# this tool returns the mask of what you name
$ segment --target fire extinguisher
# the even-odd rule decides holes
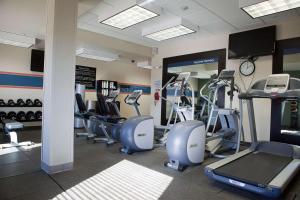
[[[157,103],[160,99],[159,89],[157,89],[154,94],[154,103],[156,106]]]

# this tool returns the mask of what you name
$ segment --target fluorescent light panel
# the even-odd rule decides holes
[[[134,6],[123,11],[101,22],[103,24],[109,25],[120,29],[123,29],[138,23],[145,21],[154,17],[158,16],[159,15],[155,13],[148,10],[137,5]]]
[[[0,43],[4,44],[11,45],[15,46],[28,48],[34,45],[35,43],[35,38],[31,38],[23,35],[20,35],[12,33],[1,31],[0,32]]]
[[[119,55],[108,52],[99,51],[93,50],[89,50],[82,48],[77,50],[76,51],[76,55],[80,57],[92,59],[104,61],[113,61],[119,59]]]
[[[179,25],[166,29],[156,32],[146,35],[144,36],[146,37],[157,41],[161,41],[177,37],[184,35],[191,34],[189,33],[194,33],[195,31],[186,27],[182,25]]]
[[[244,7],[242,9],[249,14],[252,18],[256,18],[268,15],[273,14],[284,11],[300,7],[300,0],[268,0],[259,3]]]
[[[150,61],[140,61],[142,62],[137,62],[137,67],[142,68],[151,69],[154,67],[152,66]]]

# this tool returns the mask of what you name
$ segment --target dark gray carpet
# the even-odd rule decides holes
[[[95,144],[83,138],[75,138],[75,155],[74,170],[49,176],[40,169],[40,148],[35,148],[27,151],[23,150],[3,155],[0,155],[0,199],[28,199],[32,200],[37,199],[39,200],[52,198],[77,184],[125,159],[138,164],[167,175],[173,177],[173,180],[165,192],[161,195],[160,199],[173,200],[192,200],[197,199],[210,200],[223,199],[221,200],[244,199],[265,199],[261,197],[251,193],[220,184],[210,180],[204,175],[203,170],[204,166],[216,160],[214,159],[207,159],[202,165],[188,168],[182,173],[164,167],[163,164],[167,159],[167,155],[164,149],[156,149],[153,151],[138,153],[131,155],[123,155],[119,153],[119,144],[108,147],[104,144],[99,143]],[[300,200],[300,176],[299,173],[288,187],[285,193],[280,199],[295,200]],[[35,142],[40,142],[40,130],[28,130],[21,133],[22,140],[31,140]]]

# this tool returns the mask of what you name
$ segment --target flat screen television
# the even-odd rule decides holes
[[[258,29],[242,32],[231,34],[230,33],[229,37],[228,58],[230,59],[252,57],[269,55],[273,54],[275,50],[276,32],[276,26],[268,26],[270,27],[266,27]]]
[[[32,49],[31,54],[31,71],[42,72],[44,71],[44,52],[45,51],[41,50]]]

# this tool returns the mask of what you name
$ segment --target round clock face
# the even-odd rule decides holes
[[[255,64],[253,62],[249,61],[243,61],[245,62],[241,63],[240,68],[240,73],[245,76],[249,76],[254,73],[255,69]]]

